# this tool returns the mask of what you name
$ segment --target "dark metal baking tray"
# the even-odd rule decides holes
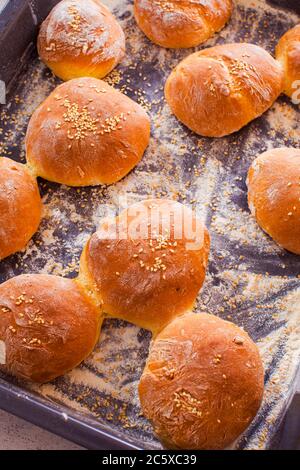
[[[257,226],[247,209],[245,178],[248,167],[256,154],[270,147],[285,145],[299,146],[299,109],[283,95],[267,113],[236,134],[222,139],[200,138],[188,130],[171,115],[163,99],[163,85],[170,70],[192,50],[164,50],[150,43],[138,29],[132,16],[132,0],[103,0],[117,16],[125,31],[127,40],[127,54],[122,63],[108,78],[109,82],[145,106],[152,117],[152,137],[150,146],[138,167],[122,181],[110,187],[72,189],[38,179],[46,212],[41,227],[25,251],[0,262],[0,282],[20,273],[44,272],[76,277],[79,257],[85,241],[98,225],[101,217],[148,196],[174,197],[181,202],[192,205],[209,227],[212,237],[212,250],[206,283],[199,296],[195,310],[204,310],[235,322],[247,330],[260,347],[266,370],[265,378],[266,390],[264,402],[256,420],[233,447],[247,449],[270,448],[293,394],[299,364],[300,270],[300,258],[279,249]],[[149,333],[119,320],[106,320],[99,343],[93,355],[78,368],[50,384],[39,387],[23,383],[2,374],[0,378],[0,407],[88,448],[99,449],[159,449],[160,445],[153,435],[151,427],[141,416],[137,394],[137,384],[145,362],[151,337]],[[7,83],[7,106],[0,106],[0,155],[24,162],[24,134],[31,114],[36,107],[59,82],[38,59],[35,48],[37,26],[57,1],[26,0],[11,0],[0,16],[0,78]],[[200,48],[220,43],[244,40],[258,44],[272,52],[279,37],[299,20],[300,9],[299,0],[279,1],[237,0],[233,17],[224,30]]]

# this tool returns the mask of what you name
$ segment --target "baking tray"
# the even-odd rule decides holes
[[[272,53],[279,37],[299,20],[300,9],[299,0],[289,1],[237,0],[232,19],[222,31],[204,45],[193,50],[165,50],[150,43],[136,26],[132,12],[132,1],[114,0],[105,2],[119,19],[127,37],[127,53],[122,63],[107,77],[107,81],[143,105],[152,117],[152,134],[150,146],[138,167],[122,181],[110,187],[70,188],[38,179],[45,208],[41,227],[25,251],[0,262],[0,282],[22,273],[47,273],[73,277],[77,275],[79,257],[85,242],[104,216],[115,214],[134,202],[151,197],[170,197],[192,206],[209,227],[212,238],[210,262],[206,282],[197,300],[196,311],[204,310],[230,320],[245,328],[258,344],[265,366],[265,397],[259,414],[246,432],[232,447],[243,449],[266,449],[270,447],[292,397],[299,364],[300,275],[300,258],[280,249],[259,229],[248,210],[245,180],[248,168],[257,154],[269,148],[283,145],[300,146],[299,108],[282,95],[269,111],[236,134],[220,139],[201,138],[188,130],[172,116],[163,98],[163,85],[171,69],[183,58],[195,50],[221,43],[247,41],[261,45]],[[88,448],[99,449],[161,449],[151,427],[141,414],[137,393],[137,385],[146,359],[151,338],[149,333],[125,322],[106,319],[99,343],[91,357],[67,375],[43,386],[26,384],[4,375],[0,376],[0,407]],[[8,105],[0,107],[0,155],[24,162],[24,136],[30,115],[39,104],[59,82],[39,60],[34,47],[37,25],[55,2],[11,0],[0,17],[0,79],[6,80],[8,87]]]

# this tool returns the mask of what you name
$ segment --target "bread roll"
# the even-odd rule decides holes
[[[284,91],[290,98],[300,87],[300,24],[299,24],[293,28],[283,35],[278,44],[276,48],[276,57],[281,63],[283,67],[285,73],[284,80]],[[300,96],[298,92],[298,97]]]
[[[104,221],[97,232],[89,240],[81,258],[81,276],[86,284],[92,286],[103,303],[103,310],[109,316],[123,319],[150,330],[155,333],[173,318],[191,308],[204,281],[208,258],[210,241],[208,231],[190,209],[174,201],[154,199],[137,203],[120,214],[117,218]]]
[[[114,183],[128,174],[140,160],[149,142],[150,132],[150,121],[145,111],[136,103],[104,82],[93,78],[80,78],[65,83],[56,88],[34,113],[29,124],[26,137],[26,145],[27,161],[35,174],[51,181],[72,186],[83,186]]]
[[[267,151],[256,158],[249,170],[247,182],[248,186],[248,201],[250,209],[261,228],[275,240],[279,245],[292,252],[300,255],[300,149],[288,148],[278,148]]]
[[[122,29],[110,11],[98,0],[63,0],[55,6],[41,26],[38,38],[38,52],[44,63],[59,77],[64,80],[87,76],[101,78],[107,75],[123,58],[125,50],[125,38]]]
[[[247,428],[259,409],[263,395],[264,379],[263,367],[257,347],[245,332],[233,324],[211,315],[202,314],[189,314],[176,319],[161,332],[152,344],[149,357],[139,385],[139,395],[144,415],[151,421],[158,436],[167,447],[186,449],[222,449],[227,447]]]
[[[211,0],[207,2],[179,0],[134,0],[134,14],[137,22],[140,28],[151,41],[163,47],[170,48],[187,48],[199,45],[212,36],[216,32],[221,30],[229,19],[232,11],[232,0]]]
[[[29,172],[26,166],[3,157],[0,160],[0,260],[18,251],[24,249],[30,239],[37,230],[41,219],[42,205],[38,187],[36,180]]]
[[[203,136],[214,137],[221,137],[237,131],[267,110],[280,94],[283,88],[283,72],[280,64],[271,57],[268,52],[257,46],[245,43],[239,44],[227,44],[209,48],[193,54],[184,59],[173,71],[166,82],[165,95],[168,103],[176,117],[194,132]]]
[[[54,276],[42,275],[23,275],[14,278],[0,285],[0,359],[1,369],[10,374],[28,380],[41,383],[49,381],[65,373],[79,364],[91,353],[98,339],[101,320],[99,312],[75,281]]]

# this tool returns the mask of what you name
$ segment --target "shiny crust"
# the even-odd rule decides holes
[[[125,52],[125,36],[119,24],[107,8],[99,0],[64,0],[55,6],[41,26],[38,38],[38,51],[41,58],[48,67],[61,79],[67,80],[84,76],[88,77],[103,78],[121,61]]]
[[[134,0],[134,13],[137,23],[140,28],[151,41],[163,47],[170,48],[186,48],[195,46],[202,43],[212,36],[216,32],[221,30],[229,19],[232,12],[232,0],[212,0],[208,2],[202,2],[182,0]]]
[[[284,35],[280,40],[276,48],[276,57],[281,63],[285,72],[284,91],[290,98],[296,90],[300,88],[300,82],[292,87],[295,81],[300,81],[300,24],[299,24],[293,28],[286,33]]]
[[[66,373],[84,360],[92,351],[97,341],[101,324],[101,318],[99,312],[75,281],[54,276],[40,275],[22,275],[6,282],[0,286],[0,341],[5,343],[6,357],[6,364],[1,366],[2,370],[8,373],[24,379],[42,383],[46,382]]]
[[[103,81],[91,78],[80,78],[65,83],[56,88],[34,113],[29,124],[26,137],[26,145],[27,161],[36,175],[52,181],[72,186],[83,186],[114,183],[128,174],[140,160],[149,142],[150,134],[150,120],[143,108],[133,101]]]
[[[247,183],[248,185],[248,201],[250,209],[261,228],[273,238],[279,245],[292,252],[300,255],[300,149],[288,148],[278,148],[267,151],[256,158],[249,170]]]
[[[165,200],[147,200],[132,206],[115,219],[104,221],[97,232],[90,239],[83,253],[81,261],[81,274],[92,286],[103,303],[103,311],[110,316],[124,319],[156,333],[173,318],[191,308],[204,281],[208,259],[210,242],[208,231],[191,210],[176,202]],[[176,218],[177,215],[189,223],[197,224],[194,238],[188,234],[179,239],[174,234],[174,227],[165,238],[167,242],[159,242],[157,234],[165,234],[163,227],[169,225],[169,220],[174,220],[175,227],[182,227]],[[153,214],[161,214],[160,224],[153,224],[148,233],[148,225]],[[136,239],[130,231],[133,227],[139,230],[146,229],[146,235]],[[115,223],[120,233],[125,232],[123,239],[111,239],[115,229]],[[194,250],[187,249],[187,243],[197,240]]]
[[[165,95],[168,103],[177,118],[197,134],[210,137],[221,137],[237,131],[267,110],[283,90],[283,72],[279,63],[272,58],[270,54],[260,47],[242,42],[241,44],[227,44],[206,49],[188,56],[173,71],[166,82]]]
[[[174,320],[161,332],[152,344],[149,357],[139,385],[139,395],[144,415],[151,421],[158,436],[169,448],[196,449],[222,449],[227,447],[247,428],[259,409],[263,394],[264,378],[263,368],[257,347],[245,332],[233,324],[211,315],[202,314],[189,314]]]
[[[38,187],[36,180],[29,172],[26,166],[3,157],[0,160],[0,260],[12,254],[25,248],[30,239],[37,230],[41,219],[42,205]]]

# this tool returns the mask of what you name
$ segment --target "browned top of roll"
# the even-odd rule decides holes
[[[195,449],[223,449],[232,443],[248,426],[258,410],[262,399],[264,382],[263,367],[257,347],[245,332],[233,324],[211,315],[202,313],[185,315],[171,322],[157,337],[152,344],[149,357],[139,387],[139,394],[143,411],[146,417],[150,419],[159,438],[170,448]]]
[[[40,57],[53,71],[56,75],[65,80],[85,76],[93,76],[97,78],[101,78],[111,71],[124,55],[125,47],[125,38],[122,29],[107,7],[98,0],[63,0],[55,6],[41,26],[38,38],[38,49]]]
[[[56,88],[34,113],[29,124],[26,137],[26,143],[27,161],[37,175],[49,180],[72,186],[82,186],[114,183],[125,176],[140,160],[148,144],[150,135],[150,121],[143,108],[126,96],[103,81],[91,78],[82,78],[69,81]]]
[[[37,382],[47,382],[67,372],[76,366],[92,352],[99,335],[100,321],[99,314],[89,299],[75,281],[54,276],[40,275],[23,275],[14,278],[0,285],[0,366],[4,371],[21,378]]]
[[[178,203],[168,200],[147,200],[132,206],[115,219],[104,221],[97,232],[91,237],[83,254],[81,262],[81,275],[96,289],[103,303],[103,312],[114,317],[121,318],[150,330],[155,333],[174,317],[192,307],[199,290],[204,282],[209,250],[209,235],[206,229],[191,210]]]
[[[300,255],[300,149],[288,148],[277,148],[265,152],[256,158],[249,170],[248,177],[248,199],[250,210],[263,230],[269,234],[277,243],[286,249]]]
[[[188,127],[200,135],[212,137],[221,137],[237,131],[268,109],[283,90],[283,72],[279,63],[272,58],[270,54],[263,49],[255,45],[244,43],[238,44],[226,44],[202,50],[187,57],[174,69],[167,81],[165,89],[166,98],[174,115]]]
[[[24,248],[30,239],[37,230],[41,219],[42,204],[36,179],[31,175],[26,167],[9,159],[2,157],[0,160],[0,260]]]
[[[134,5],[134,12],[136,20],[139,26],[149,39],[161,46],[169,48],[183,48],[195,46],[205,41],[224,26],[230,17],[232,10],[232,0],[212,0],[207,2],[180,0],[135,0]]]
[[[284,80],[284,91],[288,96],[292,97],[296,90],[299,90],[300,86],[300,24],[299,24],[293,28],[283,35],[278,44],[276,48],[276,57],[281,63],[283,67],[285,73]],[[300,95],[298,92],[297,96],[299,100]],[[299,84],[294,82],[299,81]]]

